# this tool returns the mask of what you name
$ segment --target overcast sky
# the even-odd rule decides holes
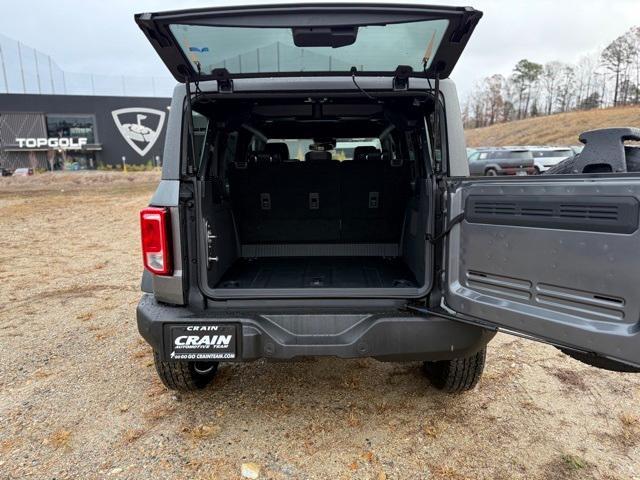
[[[475,81],[493,73],[509,74],[514,64],[523,57],[542,63],[552,60],[574,62],[583,55],[596,51],[635,24],[640,24],[640,0],[472,0],[468,1],[448,0],[434,1],[433,3],[453,5],[469,5],[483,11],[484,15],[452,76],[456,80],[463,98]],[[98,2],[83,0],[12,0],[3,2],[0,18],[0,33],[18,40],[51,56],[62,69],[69,71],[116,75],[168,75],[164,67],[133,20],[134,13],[172,9],[232,4],[261,3],[252,1],[176,0],[109,0]]]

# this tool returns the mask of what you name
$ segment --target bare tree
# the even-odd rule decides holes
[[[545,111],[546,115],[550,115],[554,104],[560,73],[562,69],[562,64],[557,61],[552,61],[544,65],[540,78],[546,97],[546,104]]]
[[[484,95],[486,99],[487,117],[487,123],[490,125],[494,124],[498,119],[499,114],[502,109],[504,102],[502,95],[504,79],[503,75],[495,74],[485,79],[484,84]]]
[[[525,59],[523,59],[516,64],[512,78],[512,80],[518,92],[518,118],[525,118],[527,115],[532,95],[532,88],[537,81],[538,81],[543,69],[542,65]]]
[[[565,66],[561,69],[558,90],[557,100],[560,113],[561,112],[565,112],[570,109],[571,101],[573,96],[575,75],[573,67],[569,66]]]
[[[602,65],[612,72],[615,77],[614,94],[613,105],[617,106],[619,102],[620,90],[621,83],[623,82],[625,74],[628,71],[629,65],[633,57],[634,46],[627,35],[622,35],[608,45],[601,54]]]
[[[583,108],[583,105],[593,104],[589,102],[583,102],[584,99],[590,98],[592,103],[594,97],[592,95],[595,88],[595,82],[594,73],[599,59],[592,55],[585,55],[578,61],[574,69],[577,85],[577,89],[575,101],[576,108]]]
[[[602,52],[584,56],[575,65],[568,65],[558,61],[552,61],[542,65],[527,59],[520,60],[514,67],[512,74],[508,79],[498,74],[489,76],[476,83],[467,98],[463,114],[466,127],[477,127],[539,115],[549,115],[557,111],[564,112],[574,109],[588,109],[633,103],[640,104],[640,26],[636,26],[610,43]]]

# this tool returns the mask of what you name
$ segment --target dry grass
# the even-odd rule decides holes
[[[464,395],[447,395],[433,389],[421,374],[419,362],[406,364],[382,363],[374,360],[312,359],[291,363],[263,361],[222,365],[212,385],[199,393],[169,393],[156,376],[149,346],[139,337],[134,319],[140,279],[138,209],[148,203],[154,185],[116,180],[100,188],[89,182],[71,195],[62,182],[34,195],[33,191],[8,193],[0,188],[0,298],[8,300],[0,306],[0,348],[0,464],[3,478],[174,478],[239,479],[241,464],[250,461],[261,465],[260,479],[403,479],[407,478],[500,480],[583,478],[630,480],[640,479],[639,419],[640,375],[593,371],[563,356],[551,347],[498,335],[489,347],[487,375],[476,390]],[[566,451],[578,459],[561,458]]]
[[[578,137],[581,132],[599,128],[630,126],[640,127],[640,108],[639,106],[606,109],[564,113],[550,116],[533,118],[475,129],[470,129],[465,132],[468,147],[519,145],[579,145]]]
[[[132,443],[134,442],[143,436],[145,432],[143,429],[130,429],[126,431],[125,431],[123,435],[123,439],[125,443]]]
[[[625,412],[620,415],[621,430],[616,438],[625,448],[632,448],[640,443],[640,417],[634,413]]]
[[[566,390],[576,390],[584,392],[588,390],[588,387],[581,373],[577,369],[557,368],[548,368],[549,373],[558,379]]]
[[[208,439],[217,435],[221,430],[219,426],[214,424],[207,423],[191,427],[185,427],[181,430],[187,437],[194,441],[198,441]]]
[[[68,448],[70,443],[71,435],[71,431],[64,429],[59,429],[52,433],[49,437],[47,443],[53,447],[57,449]]]
[[[80,171],[78,172],[49,172],[38,174],[28,177],[0,177],[0,193],[7,192],[48,192],[53,191],[64,192],[74,192],[88,188],[112,188],[120,186],[129,188],[133,184],[157,183],[160,178],[160,172],[156,171],[123,173],[119,172],[91,171]]]

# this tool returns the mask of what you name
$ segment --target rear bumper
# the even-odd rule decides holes
[[[260,314],[240,311],[214,311],[195,314],[186,308],[169,306],[158,303],[152,295],[144,294],[137,308],[137,321],[139,332],[148,343],[166,359],[167,353],[164,343],[165,325],[196,323],[235,324],[239,326],[238,357],[235,361],[249,361],[261,358],[286,359],[309,356],[333,356],[345,358],[370,357],[388,361],[442,360],[472,355],[485,346],[496,334],[484,329],[435,317],[422,316],[400,311],[390,311],[374,313],[341,313],[331,312],[309,313],[302,312],[290,313],[277,312]]]

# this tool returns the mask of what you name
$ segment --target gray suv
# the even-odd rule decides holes
[[[511,175],[521,176],[536,174],[532,152],[526,149],[502,148],[487,148],[476,151],[469,156],[469,167],[470,175],[475,176],[488,176]]]
[[[205,387],[215,375],[219,362],[246,362],[262,358],[284,360],[309,356],[372,357],[382,361],[421,361],[432,385],[451,392],[472,389],[482,374],[487,344],[499,329],[553,344],[586,363],[627,371],[640,366],[640,298],[637,294],[640,178],[618,174],[470,179],[459,103],[454,83],[448,78],[482,14],[471,8],[367,4],[303,4],[189,10],[136,15],[135,19],[176,80],[164,149],[162,179],[148,206],[140,212],[144,271],[137,320],[140,333],[153,348],[157,372],[168,389],[189,390]],[[345,156],[340,144],[354,149]]]

